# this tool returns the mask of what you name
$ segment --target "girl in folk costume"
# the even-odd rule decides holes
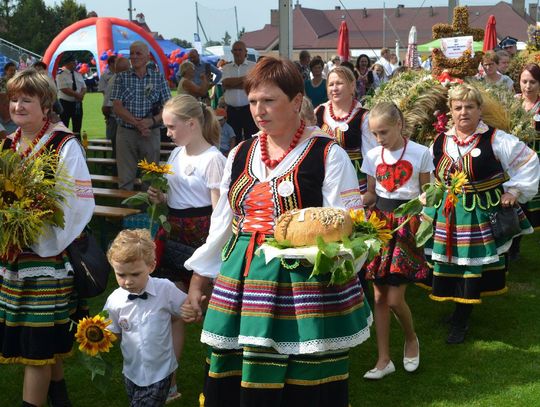
[[[515,136],[487,126],[481,119],[483,98],[481,94],[473,85],[461,84],[449,89],[448,102],[454,125],[449,131],[439,134],[430,148],[436,169],[435,174],[438,182],[450,186],[455,172],[463,172],[468,180],[461,188],[463,192],[457,199],[453,191],[445,192],[440,204],[434,208],[425,208],[424,217],[433,219],[434,231],[431,249],[426,244],[426,252],[434,260],[431,298],[437,301],[454,301],[456,305],[455,312],[447,319],[451,326],[446,342],[451,345],[464,341],[473,304],[481,303],[480,295],[498,295],[506,292],[506,265],[504,254],[511,245],[512,237],[494,237],[489,215],[502,207],[512,207],[528,201],[537,193],[540,170],[537,155]],[[519,206],[517,210],[520,220],[521,234],[532,233],[532,229]]]
[[[164,106],[163,121],[168,130],[168,135],[177,146],[171,153],[168,162],[171,166],[172,174],[167,175],[169,189],[167,194],[151,187],[148,190],[150,201],[157,203],[166,202],[169,208],[168,220],[171,225],[171,231],[168,235],[164,230],[160,229],[156,238],[159,244],[168,239],[174,241],[179,253],[186,253],[185,260],[207,240],[210,224],[210,217],[220,195],[219,186],[223,173],[226,159],[219,150],[220,125],[211,109],[190,95],[182,94],[169,99]],[[174,257],[174,261],[182,264],[175,264],[171,261],[163,261],[167,254],[165,252],[154,276],[167,278],[176,283],[179,288],[187,291],[192,273],[185,269],[179,257]],[[172,325],[173,341],[177,359],[181,356],[184,339],[184,325],[181,319],[174,319]],[[173,377],[168,402],[180,397],[176,384],[176,377]]]
[[[0,258],[0,363],[19,363],[24,365],[23,406],[44,406],[48,397],[51,407],[71,406],[64,380],[63,359],[72,352],[73,333],[70,320],[78,320],[85,313],[74,287],[73,273],[66,249],[81,233],[91,218],[95,204],[93,196],[90,177],[82,147],[70,130],[61,123],[52,123],[49,119],[52,107],[56,99],[56,87],[46,75],[29,68],[16,74],[7,84],[7,92],[10,99],[9,107],[11,118],[20,127],[3,143],[3,148],[11,148],[23,157],[23,163],[49,150],[55,151],[59,158],[58,171],[64,172],[76,189],[66,196],[62,206],[64,221],[64,228],[47,225],[36,242],[12,259]]]
[[[361,343],[368,337],[371,313],[356,275],[345,283],[329,285],[329,275],[310,277],[313,267],[305,264],[285,265],[277,258],[267,260],[264,253],[254,254],[265,239],[273,237],[276,219],[288,210],[315,207],[359,208],[361,201],[355,172],[346,153],[330,138],[315,127],[307,127],[300,117],[303,89],[303,79],[292,61],[266,57],[248,74],[245,85],[251,112],[261,131],[236,147],[229,154],[221,187],[221,196],[213,214],[209,238],[184,265],[193,272],[187,301],[197,313],[197,320],[202,318],[201,304],[205,287],[215,278],[214,287],[204,322],[201,341],[211,346],[210,364],[205,389],[206,407],[251,406],[293,406],[348,407],[348,349]]]
[[[434,168],[429,149],[402,136],[403,115],[396,105],[390,102],[380,102],[370,112],[369,125],[371,132],[376,138],[380,145],[369,151],[363,160],[362,171],[368,175],[368,189],[363,198],[366,206],[372,207],[379,217],[387,222],[387,227],[394,229],[408,219],[395,217],[393,211],[400,205],[418,196],[422,190],[422,186],[430,181],[430,174]],[[413,325],[412,315],[405,299],[406,283],[426,278],[427,268],[422,248],[416,248],[415,235],[420,222],[417,216],[392,235],[392,239],[383,247],[381,253],[368,265],[366,278],[374,282],[375,319],[378,349],[378,359],[375,367],[363,376],[368,379],[380,379],[396,370],[390,356],[389,345],[390,315],[392,311],[399,321],[405,335],[403,364],[406,371],[413,372],[419,367],[419,343]]]
[[[348,154],[356,170],[361,193],[365,193],[367,186],[367,177],[361,172],[362,158],[370,149],[376,146],[377,142],[369,130],[368,123],[368,111],[362,107],[359,101],[355,99],[356,80],[352,71],[348,68],[339,66],[335,68],[327,76],[327,88],[329,101],[317,107],[315,112],[318,126],[326,133],[335,139],[338,143]]]

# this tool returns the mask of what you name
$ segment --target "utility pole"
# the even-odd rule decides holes
[[[386,16],[385,3],[383,3],[383,36],[382,47],[385,48],[386,46]]]
[[[238,7],[234,6],[235,17],[236,27],[236,35],[237,41],[240,40],[239,36],[238,21],[237,12],[237,8]]]
[[[453,22],[453,12],[454,8],[458,6],[459,4],[458,0],[448,0],[448,24],[450,24],[450,26]]]
[[[129,15],[129,21],[133,21],[132,14],[132,12],[137,9],[133,9],[132,6],[132,0],[130,0],[128,1],[129,5],[128,9]]]
[[[291,0],[278,0],[279,20],[279,55],[283,58],[292,59],[293,43],[292,15],[292,9]]]

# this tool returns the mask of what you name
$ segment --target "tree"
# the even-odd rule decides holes
[[[224,38],[223,36],[222,41],[222,45],[231,45],[231,37],[227,30],[226,32],[225,30]]]
[[[87,17],[87,10],[84,5],[80,5],[74,0],[62,0],[61,4],[55,5],[52,9],[57,23],[62,29],[69,26],[74,23]]]
[[[245,33],[246,31],[245,27],[242,27],[242,28],[238,34],[238,40],[240,40]]]
[[[8,32],[10,28],[10,20],[12,16],[15,6],[15,0],[0,0],[0,31],[4,32]]]
[[[6,39],[22,47],[37,53],[42,54],[54,38],[63,27],[57,27],[55,24],[55,18],[50,8],[46,7],[43,0],[20,0],[16,6],[9,21],[10,31],[5,33]]]
[[[183,48],[193,48],[193,47],[192,43],[186,40],[177,38],[171,38],[170,41],[171,41],[179,46]]]

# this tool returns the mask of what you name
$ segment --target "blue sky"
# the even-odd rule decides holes
[[[279,0],[199,0],[201,18],[208,35],[215,40],[220,40],[227,29],[234,39],[236,31],[232,7],[237,6],[238,23],[239,28],[245,27],[247,32],[258,29],[270,22],[270,9],[277,9]],[[196,30],[195,1],[189,0],[132,0],[132,7],[136,9],[132,15],[142,12],[145,16],[147,23],[152,30],[160,32],[165,38],[177,37],[191,41]],[[77,0],[79,4],[84,4],[88,10],[96,11],[100,17],[110,16],[128,19],[129,0]],[[305,7],[321,9],[332,9],[338,5],[347,8],[361,8],[365,7],[378,8],[383,8],[383,1],[341,0],[301,0],[300,4]],[[434,6],[446,5],[448,1],[434,0],[393,0],[384,2],[386,8],[394,8],[399,4],[403,4],[407,7]],[[476,0],[478,1],[461,1],[460,5],[479,5],[494,4],[498,1]],[[51,5],[61,2],[58,0],[45,0],[46,4]],[[205,19],[204,8],[208,11]],[[526,0],[526,9],[530,0]]]

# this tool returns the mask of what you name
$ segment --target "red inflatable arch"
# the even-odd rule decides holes
[[[96,67],[100,76],[107,64],[107,60],[102,60],[100,56],[112,51],[122,53],[128,57],[130,44],[135,41],[142,41],[147,43],[152,56],[164,76],[168,77],[168,61],[160,46],[147,32],[137,25],[129,21],[112,17],[92,17],[77,22],[69,26],[57,35],[45,52],[43,60],[48,66],[49,73],[55,77],[58,68],[60,55],[67,51],[89,51],[93,54],[94,60],[98,63]]]

